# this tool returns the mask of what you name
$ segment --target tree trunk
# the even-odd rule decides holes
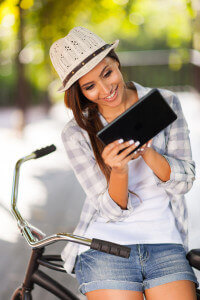
[[[22,133],[26,122],[25,120],[27,105],[28,105],[29,97],[28,84],[25,77],[25,65],[21,62],[20,61],[20,53],[24,47],[25,46],[24,37],[24,11],[19,7],[19,21],[18,42],[19,43],[18,47],[18,51],[16,59],[17,80],[16,85],[16,95],[15,102],[19,112],[18,113],[18,120],[16,125],[16,129],[20,131]]]

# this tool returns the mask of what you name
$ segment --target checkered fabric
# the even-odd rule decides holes
[[[107,222],[122,221],[131,214],[134,214],[134,206],[132,203],[132,194],[129,193],[127,210],[121,209],[112,199],[109,195],[106,180],[95,160],[90,141],[87,132],[80,128],[73,118],[67,123],[62,132],[62,138],[67,155],[72,168],[86,195],[79,222],[74,232],[75,235],[84,235],[89,223],[98,215],[103,216]],[[158,89],[165,98],[178,116],[177,120],[153,138],[152,146],[155,150],[166,158],[170,165],[171,169],[170,179],[166,182],[161,181],[154,173],[157,184],[165,189],[170,199],[170,206],[175,217],[176,225],[181,235],[185,249],[188,251],[188,230],[187,219],[188,221],[187,209],[184,196],[191,188],[195,177],[195,164],[192,158],[189,136],[189,132],[186,120],[183,114],[180,102],[176,95],[172,92],[165,89]],[[78,250],[79,245],[74,243],[69,242],[62,252],[61,256],[64,261],[64,266],[67,272],[73,276],[73,270]],[[140,98],[149,92],[151,88],[144,87],[135,82],[131,82],[133,88],[137,90],[138,96]],[[103,125],[107,124],[106,120],[100,115]]]

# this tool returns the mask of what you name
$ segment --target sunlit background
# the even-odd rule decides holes
[[[0,165],[1,169],[0,178],[0,278],[0,299],[10,299],[13,291],[22,282],[30,253],[30,249],[19,233],[14,219],[10,213],[10,204],[14,166],[17,160],[37,149],[53,143],[57,146],[57,152],[39,160],[29,162],[22,168],[18,202],[20,211],[25,218],[48,234],[55,233],[61,231],[72,232],[77,222],[83,201],[85,197],[70,168],[61,141],[60,134],[64,125],[71,118],[71,114],[63,105],[63,94],[55,93],[61,83],[51,64],[49,57],[49,48],[54,41],[66,35],[70,29],[76,26],[86,27],[101,36],[108,44],[119,38],[120,42],[117,51],[123,66],[123,72],[125,80],[132,80],[145,86],[166,88],[175,92],[179,97],[190,128],[193,154],[197,167],[197,178],[192,189],[187,195],[187,201],[190,219],[189,227],[190,233],[189,244],[190,248],[200,247],[200,228],[199,217],[200,211],[199,196],[200,160],[199,156],[200,140],[200,19],[200,0],[54,0],[6,0],[0,2],[0,132],[1,148]],[[85,298],[78,293],[76,281],[68,276],[52,272],[52,276],[59,279],[81,298]],[[54,299],[56,298],[36,287],[33,296],[37,299]],[[55,254],[59,254],[64,244],[52,248]]]

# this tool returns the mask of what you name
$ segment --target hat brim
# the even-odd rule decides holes
[[[66,91],[67,89],[71,87],[71,85],[94,68],[102,59],[106,57],[107,54],[113,49],[115,49],[118,45],[119,44],[119,40],[116,40],[110,47],[103,51],[99,54],[97,55],[93,58],[78,71],[74,74],[74,76],[70,78],[70,79],[66,84],[64,87],[63,85],[56,91],[60,93]]]

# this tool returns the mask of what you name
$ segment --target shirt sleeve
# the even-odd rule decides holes
[[[88,145],[87,141],[82,138],[80,139],[69,137],[63,130],[62,135],[62,140],[71,166],[76,176],[84,191],[92,203],[91,203],[99,213],[103,217],[105,218],[107,222],[112,221],[120,221],[127,217],[131,213],[133,209],[130,198],[128,196],[128,202],[126,210],[122,209],[110,196],[108,190],[107,182],[105,177],[97,164],[90,146]]]
[[[174,194],[184,194],[188,192],[191,188],[195,179],[195,164],[192,158],[191,147],[190,143],[188,126],[182,111],[181,105],[179,100],[177,96],[173,94],[172,104],[172,108],[175,112],[177,114],[177,118],[166,131],[166,149],[164,155],[170,166],[171,170],[170,179],[166,182],[161,181],[155,174],[155,177],[158,185],[163,186],[169,193]]]

